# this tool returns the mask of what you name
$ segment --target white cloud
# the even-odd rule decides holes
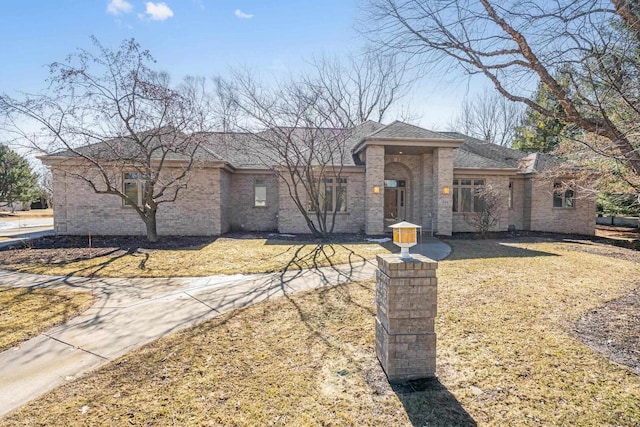
[[[146,13],[151,20],[155,20],[162,21],[167,19],[173,17],[174,14],[172,10],[168,7],[166,3],[160,2],[159,3],[147,2],[146,5]]]
[[[117,15],[121,13],[127,13],[131,12],[133,8],[132,4],[124,0],[110,0],[107,6],[107,12],[111,14]]]
[[[249,19],[253,18],[254,15],[253,14],[249,14],[244,12],[239,9],[236,9],[234,13],[236,17],[237,17],[240,19]]]

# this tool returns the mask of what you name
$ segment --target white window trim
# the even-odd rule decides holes
[[[255,179],[253,188],[254,192],[253,191],[254,199],[253,206],[259,208],[263,208],[268,207],[267,188],[266,180],[262,179]],[[264,188],[264,199],[258,199],[258,188]]]

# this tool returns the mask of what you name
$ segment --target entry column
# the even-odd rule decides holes
[[[435,227],[437,234],[450,236],[452,232],[453,213],[452,208],[453,203],[451,187],[453,182],[453,150],[450,148],[439,148],[434,151],[433,165],[434,199],[436,218],[436,222]],[[445,187],[450,190],[445,191]]]
[[[365,185],[365,233],[369,235],[378,235],[384,233],[384,146],[371,145],[366,147],[365,162],[366,166]],[[374,192],[374,187],[377,187],[378,193]]]

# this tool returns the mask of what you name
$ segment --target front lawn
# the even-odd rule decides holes
[[[339,242],[328,244],[311,239],[253,238],[163,238],[156,244],[145,243],[144,238],[94,238],[90,249],[87,238],[61,238],[47,237],[31,242],[24,248],[0,251],[0,268],[36,274],[114,277],[186,277],[244,273],[260,273],[312,267],[360,261],[373,258],[378,254],[390,251],[379,244],[362,240]]]
[[[90,307],[94,301],[93,296],[88,292],[41,289],[17,288],[0,287],[0,351],[3,351],[39,334],[44,331],[73,317]]]
[[[439,313],[436,320],[438,339],[437,380],[389,387],[374,355],[375,282],[371,281],[323,289],[269,301],[232,312],[194,328],[153,342],[74,382],[64,386],[23,407],[3,420],[6,425],[441,425],[637,425],[640,415],[640,378],[630,368],[615,363],[584,345],[575,331],[575,324],[587,313],[639,287],[638,264],[630,259],[617,259],[607,255],[605,246],[580,243],[543,241],[525,243],[490,241],[452,241],[453,256],[439,264]]]

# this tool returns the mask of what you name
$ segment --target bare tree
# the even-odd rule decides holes
[[[640,44],[640,17],[636,3],[623,0],[559,0],[555,1],[537,0],[522,1],[464,0],[372,0],[369,9],[371,23],[378,23],[370,32],[386,51],[401,52],[427,71],[452,71],[452,66],[469,74],[482,74],[491,82],[499,93],[511,101],[522,103],[546,117],[553,117],[563,122],[574,125],[609,142],[604,150],[584,138],[580,142],[589,149],[625,165],[632,174],[640,176],[639,118],[640,66],[637,55]],[[532,89],[541,83],[546,86],[562,108],[550,110],[531,97]],[[558,80],[560,70],[569,74],[568,85]]]
[[[53,191],[53,178],[50,169],[45,169],[43,173],[40,174],[39,179],[39,185],[41,193],[41,199],[44,203],[43,204],[43,208],[52,208],[54,200]]]
[[[113,195],[122,199],[124,204],[135,210],[145,224],[147,237],[151,241],[157,241],[156,214],[160,205],[175,201],[189,176],[190,170],[196,165],[201,141],[200,131],[206,130],[211,123],[209,99],[204,93],[204,79],[190,78],[177,87],[172,87],[168,75],[151,69],[154,61],[150,53],[132,39],[124,41],[118,50],[111,50],[92,37],[94,51],[79,50],[64,61],[50,64],[49,90],[35,95],[25,95],[18,99],[2,94],[0,100],[4,130],[14,136],[13,143],[27,145],[46,155],[47,163],[86,183],[95,193]]]
[[[324,110],[329,111],[342,124],[350,127],[368,120],[382,121],[389,110],[397,101],[405,95],[413,80],[402,63],[398,61],[397,55],[393,54],[380,55],[368,52],[357,56],[352,55],[342,62],[335,58],[323,57],[314,59],[311,63],[312,72],[302,76],[302,83],[316,95],[322,101]]]
[[[474,212],[464,212],[464,220],[478,232],[483,239],[487,234],[498,221],[500,217],[501,210],[504,204],[503,199],[498,192],[494,190],[490,185],[476,191],[474,195]]]
[[[511,146],[515,135],[515,129],[521,123],[523,112],[522,105],[510,101],[496,92],[486,89],[481,93],[470,99],[466,99],[462,104],[460,112],[449,125],[450,130],[460,132],[478,139],[504,146]]]
[[[350,60],[347,65],[325,58],[314,61],[311,65],[312,71],[301,76],[293,77],[274,85],[262,85],[256,77],[246,70],[233,72],[230,79],[217,79],[217,91],[237,113],[234,129],[247,133],[247,139],[233,149],[241,150],[264,166],[271,169],[286,186],[288,193],[312,233],[318,236],[327,236],[334,231],[337,214],[346,209],[346,183],[344,177],[344,166],[352,161],[349,141],[357,130],[356,126],[370,119],[382,120],[388,110],[407,88],[407,84],[393,57],[379,57],[369,56]]]

